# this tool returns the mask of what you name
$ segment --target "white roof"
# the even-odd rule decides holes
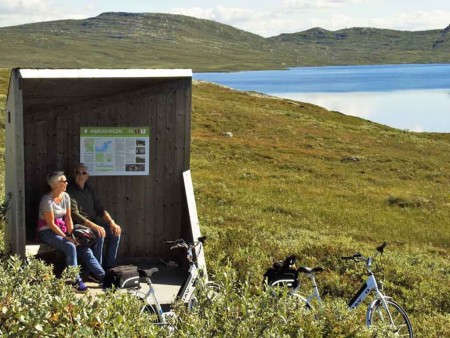
[[[61,78],[169,78],[192,77],[192,69],[19,69],[22,78],[36,79]]]

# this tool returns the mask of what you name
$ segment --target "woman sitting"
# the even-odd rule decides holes
[[[78,266],[77,253],[85,263],[90,271],[101,279],[104,277],[104,271],[94,256],[90,248],[83,246],[77,246],[71,236],[73,229],[73,224],[71,216],[70,197],[66,192],[67,180],[62,171],[56,171],[47,176],[47,183],[51,188],[50,192],[42,197],[39,208],[38,233],[40,240],[48,244],[54,248],[64,252],[67,266]],[[87,287],[78,275],[74,284],[77,291],[82,292],[87,291]]]

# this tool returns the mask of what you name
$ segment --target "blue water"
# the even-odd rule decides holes
[[[193,78],[222,84],[239,90],[254,91],[320,105],[330,110],[340,111],[345,114],[356,116],[401,129],[416,131],[441,132],[450,132],[450,64],[410,64],[406,65],[339,66],[325,67],[301,67],[278,71],[249,71],[230,73],[195,73]]]

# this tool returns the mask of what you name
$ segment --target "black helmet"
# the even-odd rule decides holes
[[[75,240],[78,245],[83,246],[91,246],[95,240],[96,236],[94,232],[88,227],[78,224],[74,224],[74,229],[72,234],[72,238]]]

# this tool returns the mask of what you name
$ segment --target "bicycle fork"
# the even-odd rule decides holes
[[[366,315],[366,323],[368,327],[371,324],[370,319],[374,311],[378,311],[380,313],[378,313],[380,317],[383,321],[385,320],[384,315],[382,309],[384,309],[385,310],[391,326],[396,331],[398,330],[396,325],[392,317],[392,315],[388,305],[387,300],[392,299],[392,297],[386,296],[382,294],[380,290],[377,289],[375,290],[376,294],[376,298],[369,306]],[[377,303],[381,303],[381,306],[377,306]]]

